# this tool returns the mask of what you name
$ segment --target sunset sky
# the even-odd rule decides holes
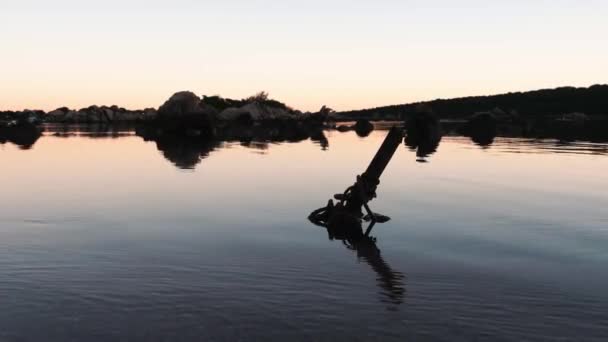
[[[316,110],[324,105],[340,110],[370,107],[446,97],[487,94],[570,85],[583,86],[608,82],[608,0],[551,1],[424,1],[390,0],[368,1],[353,0],[267,1],[121,0],[90,1],[74,0],[0,0],[0,110],[35,108],[50,110],[64,105],[75,108],[96,104],[115,104],[131,108],[157,107],[175,91],[189,90],[202,94],[241,98],[265,89],[275,98],[301,110]]]

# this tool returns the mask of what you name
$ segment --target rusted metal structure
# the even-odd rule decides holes
[[[342,193],[334,196],[337,203],[330,199],[327,205],[312,212],[309,216],[309,220],[317,225],[325,227],[330,231],[361,230],[361,220],[369,221],[370,224],[364,235],[368,236],[375,223],[382,223],[387,221],[391,218],[374,213],[370,208],[368,203],[376,197],[376,191],[380,182],[380,178],[397,149],[403,141],[404,135],[403,130],[394,126],[389,132],[380,148],[370,163],[366,171],[361,175],[357,176],[356,182]],[[363,207],[367,215],[363,216]]]

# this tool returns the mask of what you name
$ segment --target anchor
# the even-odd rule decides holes
[[[402,129],[393,126],[364,173],[356,177],[356,182],[342,193],[333,196],[337,203],[330,199],[327,205],[312,212],[308,218],[313,224],[327,228],[331,235],[340,235],[355,231],[362,231],[362,221],[370,222],[364,234],[367,238],[376,223],[385,223],[391,219],[387,216],[374,213],[369,206],[369,202],[375,198],[377,188],[380,183],[380,178],[385,169],[403,140],[404,134]],[[365,217],[362,213],[365,208]]]

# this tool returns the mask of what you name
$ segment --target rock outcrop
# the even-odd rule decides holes
[[[42,122],[44,112],[39,110],[26,110],[17,112],[11,111],[0,112],[0,127],[10,127],[28,125],[36,125]]]
[[[158,115],[159,119],[177,119],[186,116],[196,114],[204,114],[205,110],[201,105],[201,98],[189,91],[183,91],[174,94],[162,105],[158,108]]]
[[[54,123],[100,123],[135,122],[151,120],[157,117],[156,110],[150,108],[145,110],[140,110],[132,111],[116,106],[97,106],[93,105],[79,110],[71,110],[65,107],[59,108],[44,115],[44,121]]]
[[[176,93],[167,100],[159,109],[156,118],[152,123],[159,131],[176,135],[183,135],[193,137],[211,138],[215,135],[214,110],[202,103],[201,98],[191,92],[184,91]]]
[[[297,115],[295,111],[286,108],[269,106],[260,102],[254,102],[245,105],[239,108],[228,108],[218,114],[217,118],[224,121],[247,120],[255,121],[278,120],[284,120],[297,119]]]
[[[274,124],[283,128],[299,130],[299,126],[320,127],[327,119],[332,110],[324,106],[318,113],[304,113],[294,110],[282,103],[268,98],[268,94],[263,92],[248,98],[240,100],[226,99],[219,96],[200,97],[190,91],[183,91],[174,94],[156,110],[152,108],[132,111],[118,106],[91,106],[77,110],[62,107],[46,113],[40,111],[33,114],[26,111],[3,116],[0,111],[0,126],[16,125],[25,118],[25,122],[34,123],[43,122],[69,124],[98,124],[103,125],[117,123],[143,123],[153,131],[162,134],[166,133],[179,136],[210,138],[214,136],[218,128],[224,129],[231,126],[246,127],[263,124],[267,130]]]

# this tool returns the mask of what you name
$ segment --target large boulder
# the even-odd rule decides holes
[[[206,109],[206,106],[201,104],[201,100],[198,96],[191,92],[179,92],[175,94],[158,109],[155,122],[162,127],[162,129],[173,134],[176,134],[209,138],[215,135],[214,122],[214,116],[212,111]]]
[[[373,124],[369,121],[365,119],[361,119],[357,120],[354,126],[354,129],[357,134],[361,137],[367,137],[374,129],[374,128]]]
[[[158,115],[160,119],[178,118],[186,115],[204,113],[203,109],[201,106],[201,98],[191,92],[185,91],[183,92],[179,92],[170,97],[158,110]]]

